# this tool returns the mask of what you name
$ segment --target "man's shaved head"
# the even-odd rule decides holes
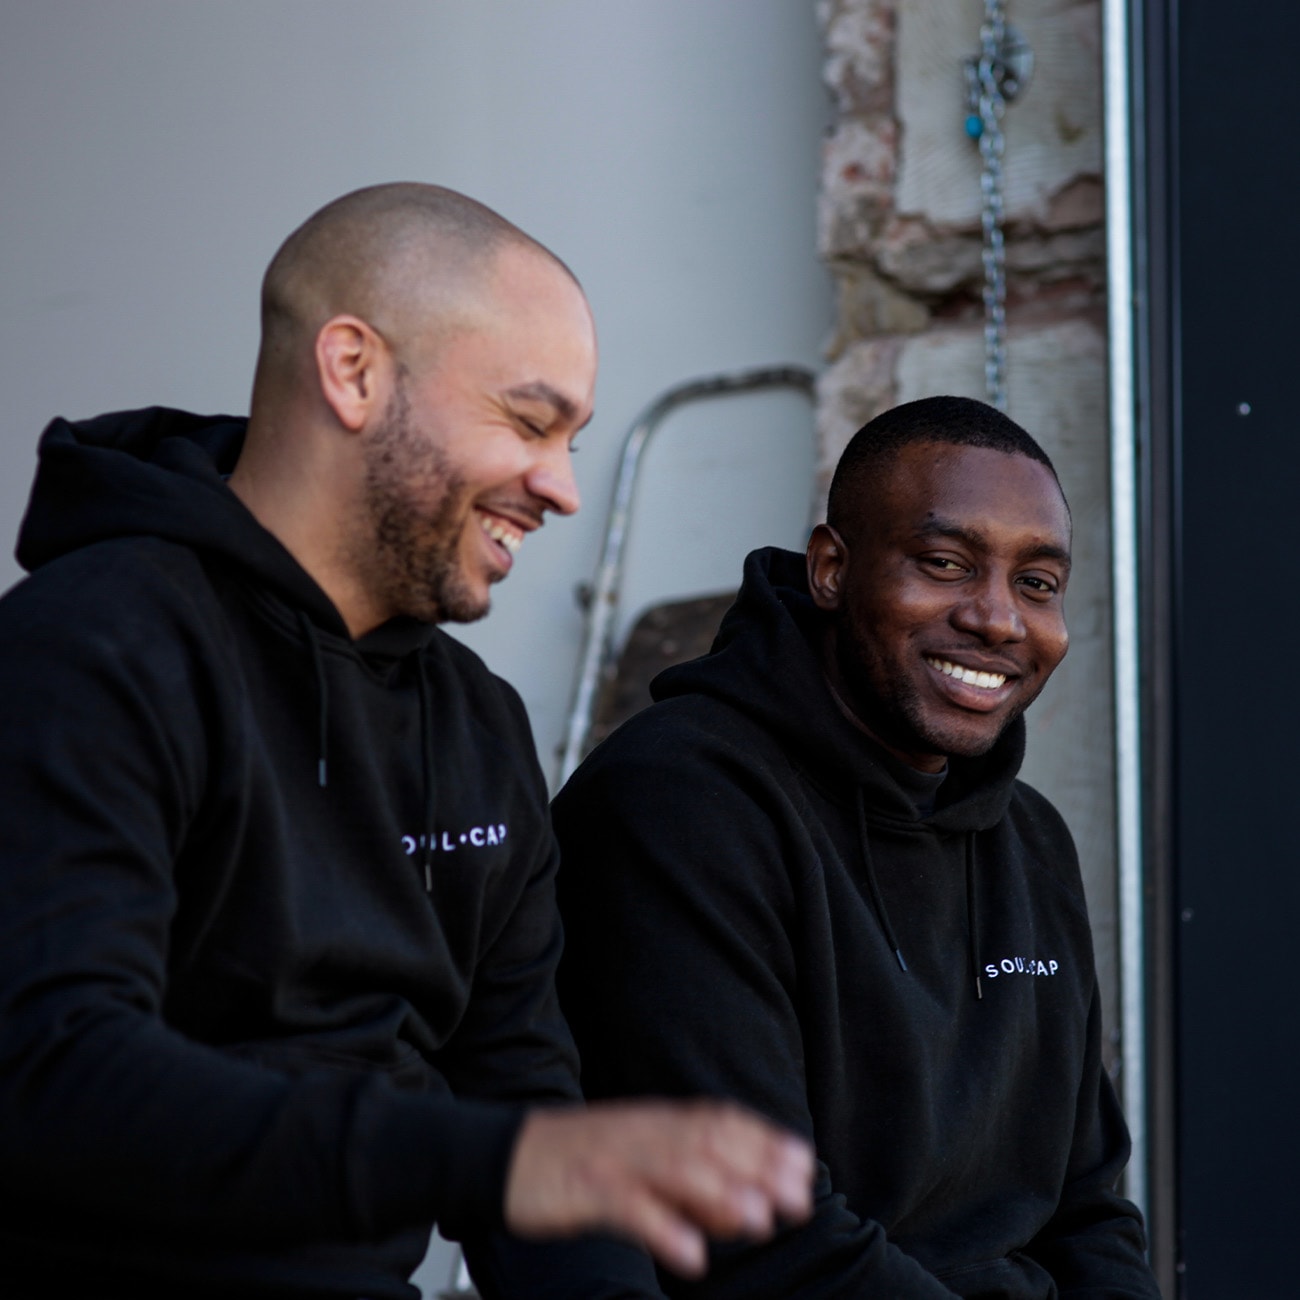
[[[422,183],[389,183],[351,192],[320,209],[286,239],[267,268],[262,287],[262,340],[256,387],[280,387],[308,360],[316,334],[327,321],[343,313],[357,316],[378,331],[401,358],[406,345],[417,335],[444,336],[471,322],[485,300],[497,256],[508,246],[533,250],[573,278],[567,267],[548,250],[491,209],[453,190]]]

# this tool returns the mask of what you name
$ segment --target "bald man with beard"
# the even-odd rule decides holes
[[[634,1239],[683,1274],[703,1269],[705,1234],[769,1234],[777,1217],[806,1214],[812,1163],[806,1146],[729,1105],[578,1104],[576,1057],[552,987],[561,938],[552,895],[556,854],[528,724],[519,697],[436,624],[481,618],[520,546],[548,515],[577,510],[570,443],[591,417],[597,348],[587,300],[566,266],[514,226],[468,198],[430,185],[397,184],[355,192],[324,208],[285,241],[264,278],[262,340],[248,421],[153,408],[49,425],[17,554],[31,575],[0,602],[0,790],[6,830],[0,856],[0,1289],[6,1297],[414,1297],[408,1282],[434,1224],[466,1245],[484,1295],[657,1296],[648,1256],[616,1241],[541,1242],[596,1229]]]

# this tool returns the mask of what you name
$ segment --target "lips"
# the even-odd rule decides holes
[[[1020,673],[970,667],[940,656],[926,655],[924,661],[933,674],[936,687],[948,703],[964,711],[978,713],[994,713],[1000,710],[1017,694],[1020,681]]]
[[[938,657],[926,656],[925,661],[933,668],[956,681],[985,690],[993,691],[1002,687],[1007,682],[1007,674],[1000,672],[992,672],[968,668]]]

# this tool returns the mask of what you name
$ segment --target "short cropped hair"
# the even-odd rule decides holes
[[[828,496],[827,523],[841,533],[860,508],[860,499],[872,476],[879,474],[903,447],[916,443],[936,443],[983,448],[1028,457],[1046,466],[1057,477],[1053,464],[1044,450],[1023,428],[1001,412],[984,402],[961,396],[933,396],[906,403],[886,411],[872,419],[852,437],[841,456],[833,476]]]

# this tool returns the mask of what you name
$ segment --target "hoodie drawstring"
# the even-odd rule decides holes
[[[318,716],[318,784],[323,788],[327,786],[328,689],[320,646],[313,623],[304,610],[298,610],[300,628],[309,648],[317,684]]]
[[[432,889],[432,857],[434,840],[435,796],[434,785],[433,740],[431,720],[431,697],[422,654],[414,654],[419,702],[423,801],[422,814],[423,826],[419,839],[426,892]],[[319,786],[324,788],[328,785],[327,747],[329,712],[329,694],[321,647],[315,626],[305,611],[298,610],[298,620],[303,637],[309,649],[317,687],[318,715],[318,750],[317,773]]]
[[[431,698],[426,676],[423,656],[417,652],[415,658],[419,699],[423,788],[424,794],[423,808],[422,861],[426,891],[432,891],[432,861],[435,809],[433,742],[431,719]]]
[[[862,788],[858,786],[855,795],[860,851],[871,902],[884,935],[902,970],[908,970],[887,912],[875,873],[867,827],[865,804]],[[982,1000],[982,986],[979,963],[979,934],[976,901],[974,833],[969,833],[965,842],[965,884],[968,933],[968,956],[976,1000]]]
[[[976,998],[982,1001],[982,988],[979,961],[979,941],[977,912],[975,900],[975,871],[974,832],[966,837],[965,869],[969,956]]]
[[[856,789],[856,805],[860,847],[865,876],[871,897],[872,904],[885,937],[901,968],[905,973],[908,969],[902,955],[878,886],[870,848],[862,787]]]

